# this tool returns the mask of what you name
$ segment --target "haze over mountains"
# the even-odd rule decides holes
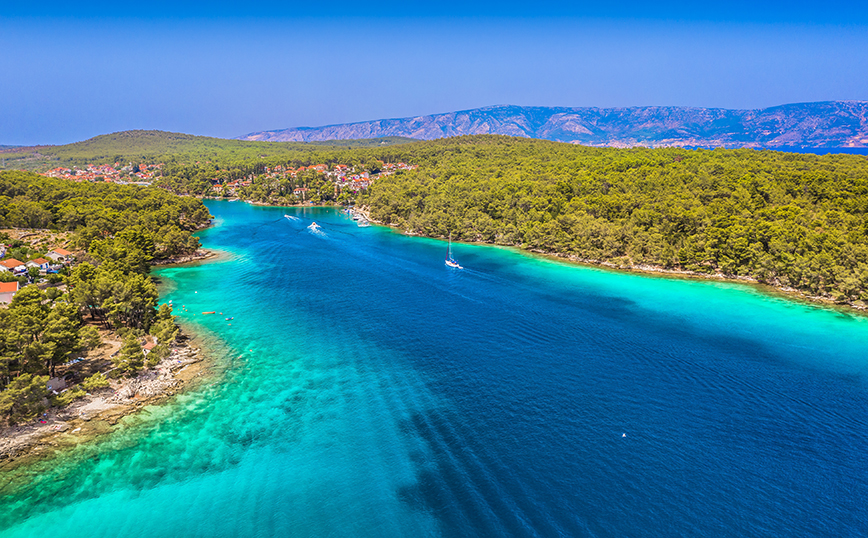
[[[733,110],[717,108],[665,107],[595,108],[533,107],[502,105],[455,112],[407,118],[378,120],[316,127],[301,127],[251,133],[238,138],[244,140],[304,142],[397,136],[424,140],[472,134],[496,134],[543,139],[587,145],[616,147],[649,146],[745,147],[778,149],[793,148],[868,148],[868,101],[829,101],[823,102],[791,104],[756,110]]]

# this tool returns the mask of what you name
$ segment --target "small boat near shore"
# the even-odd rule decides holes
[[[354,208],[349,208],[346,210],[347,214],[351,216],[352,220],[359,222],[369,222],[369,221],[365,214],[358,210]]]
[[[205,311],[201,313],[204,315],[215,314],[216,314],[216,311]]]

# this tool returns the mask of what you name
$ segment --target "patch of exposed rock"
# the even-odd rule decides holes
[[[27,423],[0,428],[0,461],[9,461],[29,454],[38,455],[41,449],[58,445],[59,436],[89,438],[93,436],[82,435],[90,429],[87,423],[98,417],[113,423],[123,416],[137,410],[143,402],[152,402],[157,399],[175,394],[184,383],[177,375],[184,367],[203,361],[199,348],[180,346],[172,349],[170,356],[159,363],[156,367],[142,371],[135,377],[112,381],[112,387],[86,396],[61,409],[51,408],[42,416]],[[64,439],[64,444],[70,444],[70,439]],[[72,444],[78,441],[71,439]]]

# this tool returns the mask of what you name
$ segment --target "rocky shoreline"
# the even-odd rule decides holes
[[[202,377],[207,366],[199,349],[182,342],[173,347],[169,356],[154,367],[142,371],[136,377],[111,380],[111,386],[77,400],[63,408],[52,408],[36,420],[22,424],[0,428],[0,470],[5,470],[49,456],[59,449],[79,444],[111,431],[120,419],[138,411],[144,406],[157,404],[183,391],[194,380]]]
[[[192,254],[187,254],[176,257],[154,260],[150,264],[156,266],[182,264],[189,263],[191,262],[205,260],[216,257],[218,253],[207,249],[200,249]]]

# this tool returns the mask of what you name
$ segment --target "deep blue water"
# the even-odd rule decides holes
[[[868,319],[783,300],[744,286],[639,276],[568,265],[489,246],[452,245],[463,271],[446,268],[444,242],[402,236],[380,227],[360,228],[334,209],[260,208],[240,203],[208,202],[218,225],[202,234],[205,246],[227,252],[223,261],[160,271],[166,301],[171,299],[186,328],[198,332],[217,359],[216,375],[207,385],[128,421],[114,435],[33,467],[0,490],[0,536],[64,535],[113,536],[772,536],[868,536],[868,394]],[[323,227],[319,234],[306,227],[314,219]]]

